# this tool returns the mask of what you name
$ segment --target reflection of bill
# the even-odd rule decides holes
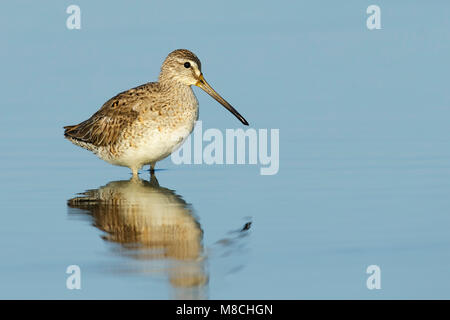
[[[79,196],[68,201],[68,207],[87,210],[94,220],[94,225],[106,233],[104,240],[121,244],[120,254],[133,258],[137,265],[132,272],[147,273],[157,273],[163,271],[168,274],[171,285],[176,288],[191,288],[204,286],[209,280],[205,270],[202,241],[203,232],[193,213],[191,206],[173,191],[159,186],[158,182],[153,175],[150,182],[137,179],[126,181],[115,181],[97,189],[88,191]],[[164,261],[164,268],[154,263]]]

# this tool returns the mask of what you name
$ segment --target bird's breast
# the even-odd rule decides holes
[[[169,155],[183,143],[192,131],[198,118],[198,104],[196,101],[187,103],[185,100],[183,103],[171,105],[158,111],[157,114],[150,114],[139,122],[134,130],[135,138],[130,140],[131,142],[127,154],[143,163],[149,163],[161,160]]]
[[[172,99],[166,96],[164,100],[154,102],[142,111],[134,122],[132,126],[128,127],[122,134],[117,148],[121,151],[117,156],[109,157],[114,164],[130,166],[136,166],[155,162],[163,159],[169,155],[183,143],[192,131],[198,118],[198,102],[191,88],[186,89],[176,93]]]

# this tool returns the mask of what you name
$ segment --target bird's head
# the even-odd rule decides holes
[[[169,54],[163,63],[159,79],[160,83],[169,83],[173,82],[189,86],[194,85],[202,89],[221,104],[241,121],[244,125],[248,125],[248,122],[224,99],[206,82],[201,70],[201,63],[197,56],[189,50],[183,49],[177,49]]]

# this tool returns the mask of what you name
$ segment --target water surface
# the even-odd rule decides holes
[[[445,2],[377,1],[382,11],[382,30],[368,31],[365,24],[368,1],[290,3],[286,2],[211,3],[206,1],[192,4],[77,2],[82,11],[82,29],[70,31],[65,26],[67,2],[2,3],[0,12],[2,113],[0,120],[1,211],[0,236],[0,298],[123,299],[209,298],[213,299],[386,298],[449,298],[450,280],[450,138],[449,134],[450,100],[448,85],[450,46],[449,4]],[[151,181],[147,171],[141,171],[141,181],[130,181],[129,169],[111,166],[63,139],[63,126],[84,121],[114,94],[156,78],[162,61],[169,52],[181,46],[198,53],[207,80],[244,115],[253,128],[280,128],[280,169],[277,175],[261,176],[258,165],[174,165],[169,158],[157,164],[156,180]],[[204,128],[241,128],[240,123],[206,94],[194,88],[200,103],[200,116]],[[82,290],[67,290],[65,272],[68,265],[79,265],[82,273]],[[366,268],[373,264],[381,266],[381,290],[366,289]]]

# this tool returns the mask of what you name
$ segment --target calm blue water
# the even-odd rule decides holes
[[[67,30],[65,10],[71,1],[25,1],[0,4],[1,76],[1,149],[0,298],[40,298],[82,299],[101,298],[150,299],[185,298],[235,299],[384,298],[450,298],[450,94],[448,88],[450,45],[450,4],[445,1],[375,1],[381,8],[381,30],[369,31],[366,27],[366,8],[374,1],[242,2],[220,4],[209,1],[175,3],[76,1],[82,12],[81,30]],[[119,92],[157,78],[161,62],[175,48],[189,48],[201,58],[206,79],[245,116],[253,128],[280,129],[280,171],[274,176],[260,176],[259,165],[174,165],[169,158],[159,163],[156,174],[159,184],[129,185],[130,169],[112,166],[63,139],[63,126],[85,120],[108,99]],[[199,100],[204,128],[241,128],[240,122],[199,89],[194,89]],[[77,264],[81,269],[81,290],[66,289],[66,267]],[[381,290],[368,290],[366,268],[374,264],[381,268]],[[119,205],[101,203],[95,200],[102,191],[117,195]],[[67,203],[89,189],[91,200]],[[157,219],[168,219],[170,230],[158,229]],[[141,178],[148,181],[149,173],[142,170]],[[251,229],[239,232],[248,221]]]

